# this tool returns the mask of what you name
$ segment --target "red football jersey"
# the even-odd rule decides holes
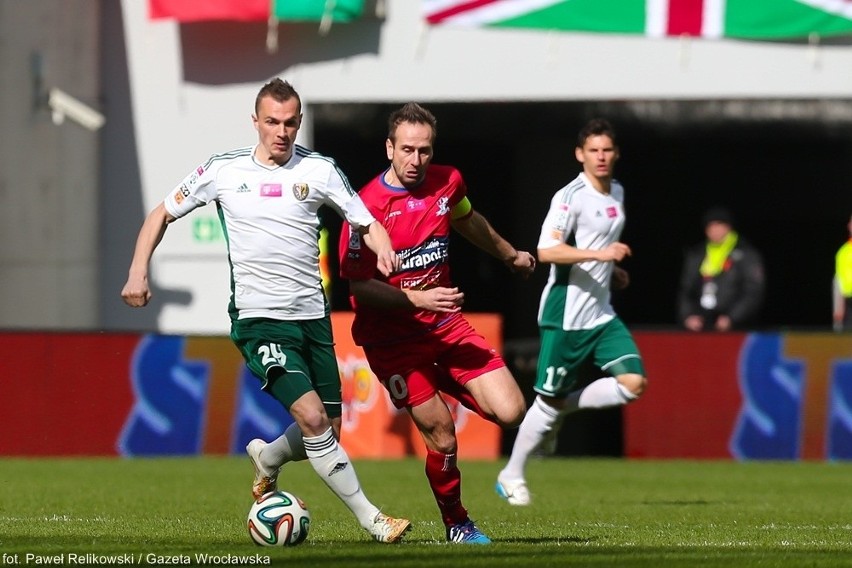
[[[401,258],[401,268],[386,279],[376,268],[376,256],[363,242],[359,234],[344,223],[339,246],[341,277],[348,279],[378,279],[403,289],[426,289],[439,286],[452,287],[448,258],[451,224],[451,210],[466,196],[466,187],[459,171],[453,167],[431,164],[424,179],[416,188],[409,189],[389,185],[384,180],[384,172],[363,187],[358,194],[373,216],[380,221],[390,235],[393,248]],[[355,298],[349,295],[355,314],[352,332],[357,345],[374,345],[406,340],[428,332],[445,320],[458,315],[428,311],[390,310],[357,305]]]

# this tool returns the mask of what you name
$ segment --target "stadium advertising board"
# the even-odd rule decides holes
[[[636,333],[636,339],[645,360],[649,383],[648,391],[638,403],[626,407],[624,415],[625,456],[635,458],[698,458],[847,460],[852,459],[852,336],[841,334],[818,333],[691,334],[685,333]]]
[[[269,396],[263,394],[228,338],[125,334],[21,333],[0,333],[0,348],[5,376],[0,385],[0,456],[243,454],[245,444],[254,437],[273,438],[292,420]],[[644,358],[650,383],[645,397],[624,410],[624,455],[633,458],[768,459],[852,460],[852,341],[847,335],[822,333],[703,334],[639,332],[635,334]],[[334,323],[344,398],[343,440],[352,458],[390,458],[424,453],[423,446],[407,415],[394,410],[348,333],[351,313],[335,314]],[[500,454],[500,430],[460,407],[455,409],[462,459],[494,459]],[[500,347],[500,321],[497,315],[473,315],[474,324],[495,346]]]
[[[268,440],[280,435],[293,420],[274,399],[263,393],[228,338],[202,336],[4,333],[0,349],[8,374],[0,389],[0,405],[4,418],[0,426],[0,455],[106,455],[141,456],[215,454],[243,454],[246,443],[257,436]],[[351,313],[338,313],[332,317],[344,397],[342,437],[347,451],[352,458],[390,458],[422,453],[422,442],[406,413],[397,412],[369,369],[362,351],[350,340]],[[460,406],[453,406],[462,459],[495,459],[500,451],[500,429]],[[501,317],[490,314],[472,314],[469,319],[498,350],[501,344]]]

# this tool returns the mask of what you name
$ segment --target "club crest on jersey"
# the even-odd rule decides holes
[[[558,215],[554,224],[553,230],[554,234],[558,232],[561,236],[561,233],[567,226],[568,222],[568,210],[567,206],[560,206],[560,211]]]
[[[292,188],[294,196],[299,202],[305,200],[308,195],[309,191],[309,187],[307,183],[295,183]]]
[[[617,208],[613,206],[606,208],[607,217],[609,218],[613,218],[617,217],[618,213]]]
[[[361,238],[359,233],[355,230],[350,227],[348,248],[351,250],[361,250]]]
[[[183,202],[184,198],[189,196],[190,192],[185,184],[181,184],[181,186],[175,191],[174,198],[177,204],[179,205]]]
[[[438,210],[436,213],[437,216],[443,216],[450,212],[448,202],[449,198],[445,196],[438,199]]]

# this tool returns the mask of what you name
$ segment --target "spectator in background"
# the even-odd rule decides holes
[[[852,330],[852,216],[847,225],[850,236],[837,252],[835,259],[835,274],[833,284],[833,323],[835,331],[847,331]]]
[[[715,207],[708,210],[703,217],[706,241],[687,250],[680,281],[677,306],[679,321],[689,331],[726,331],[743,328],[755,323],[764,298],[765,282],[763,263],[760,253],[735,231],[733,217],[726,208]]]

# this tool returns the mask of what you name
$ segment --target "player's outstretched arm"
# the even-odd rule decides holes
[[[534,256],[528,252],[517,250],[497,232],[483,216],[473,210],[469,216],[453,221],[453,228],[463,235],[469,241],[492,256],[499,259],[513,272],[520,274],[524,277],[528,277],[534,270],[536,262]]]
[[[143,224],[138,235],[127,281],[122,290],[121,295],[126,304],[133,307],[143,307],[149,302],[151,295],[148,280],[149,263],[154,251],[162,239],[168,224],[175,219],[165,210],[165,206],[161,203],[150,212]]]

